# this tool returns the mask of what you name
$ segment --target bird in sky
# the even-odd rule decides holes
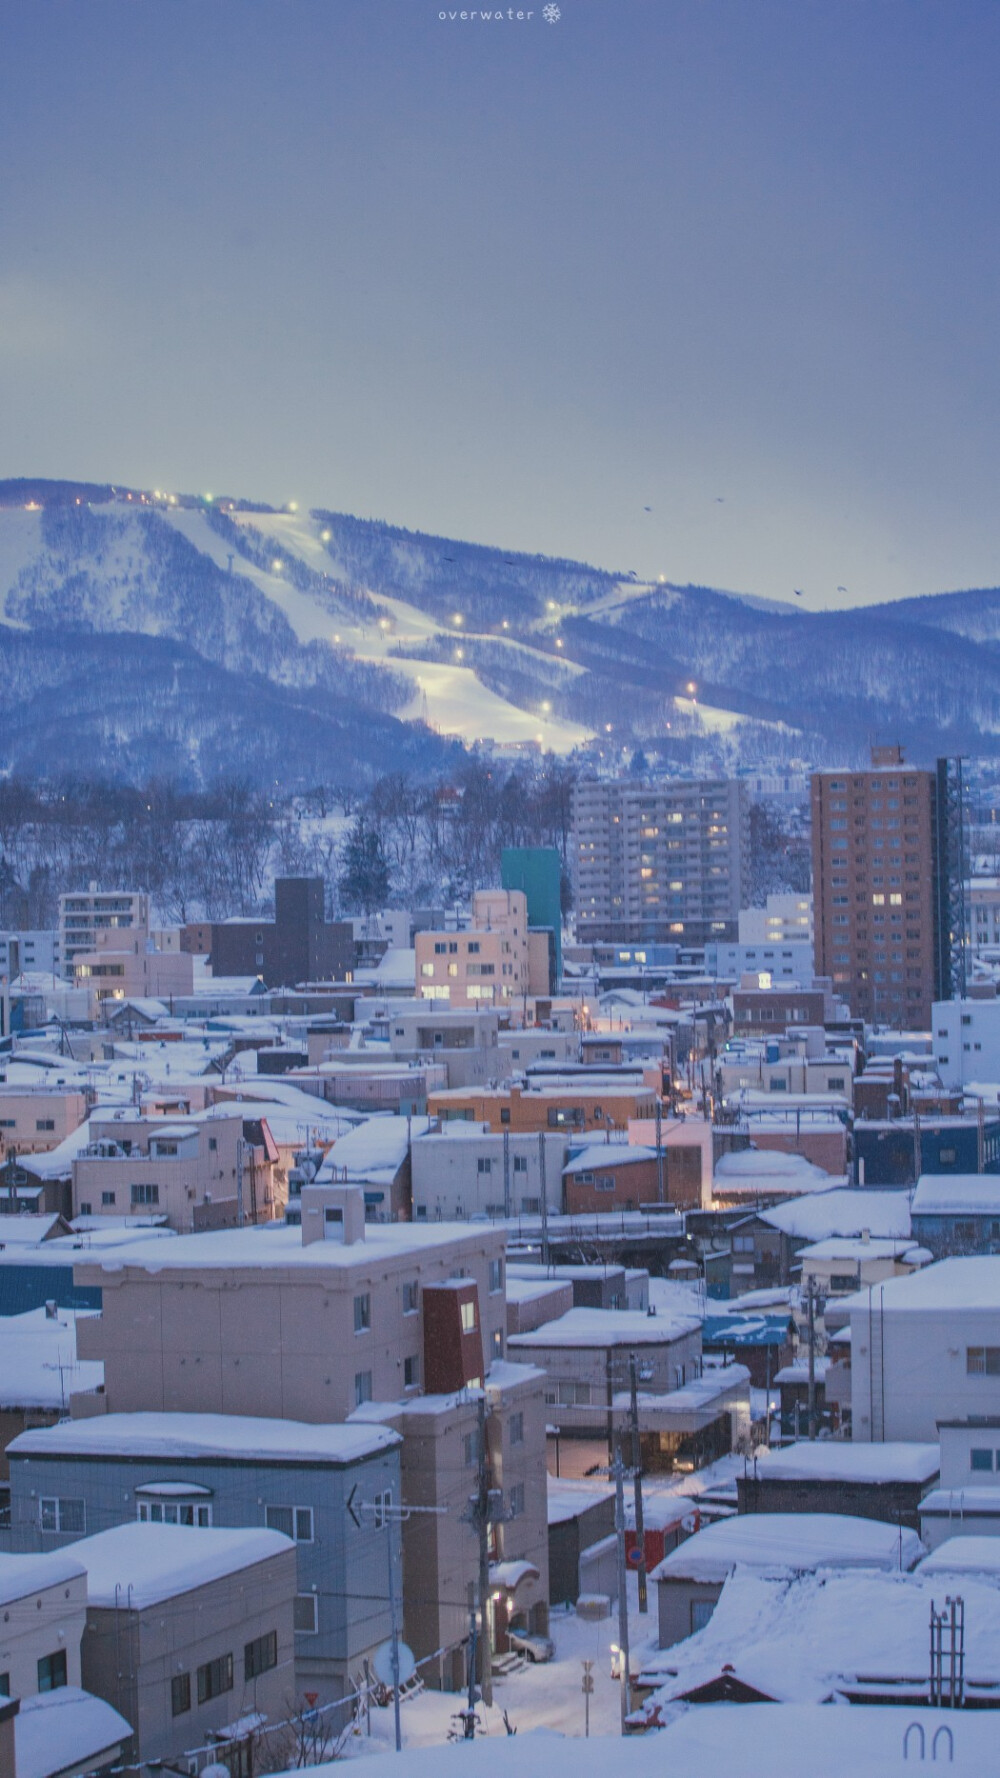
[[[652,509],[651,506],[646,505],[648,506],[644,506],[644,511],[647,513],[651,513]]]
[[[715,497],[715,502],[720,504],[725,503],[725,497]]]
[[[838,585],[836,590],[840,593],[846,593],[848,589],[842,585]]]
[[[802,589],[794,589],[794,596],[801,598],[803,595]]]

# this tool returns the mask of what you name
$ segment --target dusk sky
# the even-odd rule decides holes
[[[484,18],[428,0],[24,0],[6,7],[0,81],[0,475],[64,476],[325,506],[450,535],[790,600],[796,587],[811,608],[1000,582],[998,274],[1000,267],[1000,5],[981,0],[561,0],[561,17]]]

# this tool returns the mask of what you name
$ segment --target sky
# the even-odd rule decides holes
[[[583,559],[610,568],[828,607],[1000,582],[998,275],[1000,268],[1000,5],[985,0],[563,0],[551,24],[539,5],[470,11],[421,0],[34,0],[6,10],[0,77],[0,476],[63,476],[320,506],[486,543]]]

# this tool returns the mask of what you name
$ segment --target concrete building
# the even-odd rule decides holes
[[[940,1484],[922,1497],[919,1508],[921,1538],[932,1552],[947,1540],[957,1538],[1000,1539],[1000,1414],[989,1414],[939,1420]],[[995,1543],[993,1551],[1000,1551],[1000,1543]]]
[[[92,1020],[104,1019],[119,1003],[159,1001],[165,1005],[175,999],[193,993],[193,957],[173,947],[161,948],[145,923],[136,920],[129,930],[102,929],[97,932],[93,947],[76,952],[73,959],[74,985],[88,992],[88,1013]]]
[[[735,939],[749,861],[749,805],[744,784],[723,780],[694,781],[672,780],[650,785],[632,782],[580,781],[574,786],[572,859],[578,941],[632,944],[643,940],[697,945]]]
[[[767,896],[764,908],[741,908],[738,918],[738,943],[742,946],[765,947],[796,945],[813,945],[813,900],[811,894],[805,895],[792,892],[772,892]]]
[[[72,1552],[36,1552],[25,1554],[0,1554],[0,1696],[26,1698],[65,1686],[81,1686],[81,1642],[86,1622],[87,1584],[86,1569]]]
[[[868,1231],[860,1237],[833,1236],[801,1248],[798,1257],[801,1268],[801,1285],[806,1290],[811,1279],[817,1293],[827,1299],[848,1296],[857,1291],[881,1284],[889,1279],[908,1276],[926,1260],[926,1253],[922,1253],[916,1239],[873,1238]]]
[[[492,1130],[528,1133],[562,1130],[570,1133],[588,1131],[627,1130],[633,1119],[655,1119],[657,1090],[646,1081],[642,1070],[631,1073],[540,1075],[503,1087],[432,1092],[428,1098],[428,1113],[445,1121],[454,1120],[487,1124]]]
[[[10,1155],[25,1155],[46,1152],[55,1148],[82,1124],[87,1114],[87,1099],[83,1092],[76,1089],[40,1085],[28,1087],[0,1086],[0,1152]]]
[[[149,932],[149,897],[143,893],[101,889],[93,882],[86,892],[76,891],[59,895],[58,953],[62,973],[70,982],[74,980],[76,958],[80,954],[92,952],[97,948],[98,935],[103,932],[120,932],[137,927]]]
[[[936,1438],[938,1420],[1000,1414],[1000,1257],[947,1258],[908,1277],[897,1278],[848,1298],[842,1306],[850,1315],[852,1435],[855,1440],[877,1442],[900,1439],[927,1441]]]
[[[811,789],[816,972],[833,979],[834,989],[849,1001],[854,1016],[907,1029],[930,1025],[932,1002],[945,996],[948,971],[946,937],[950,924],[947,885],[943,868],[947,761],[939,761],[937,772],[907,766],[898,747],[873,748],[870,770],[824,772],[813,775]]]
[[[462,1220],[540,1214],[543,1170],[547,1208],[555,1214],[563,1209],[562,1173],[568,1138],[559,1130],[536,1133],[492,1130],[488,1124],[452,1120],[417,1137],[410,1150],[414,1220]]]
[[[502,1007],[520,1006],[529,994],[549,992],[547,966],[544,981],[532,981],[526,897],[520,890],[478,891],[473,898],[472,923],[467,931],[456,933],[438,931],[417,932],[414,939],[416,980],[415,989],[418,998],[442,1002],[457,1009],[484,1005]]]
[[[81,1662],[84,1688],[118,1708],[134,1730],[126,1758],[137,1763],[175,1762],[217,1738],[222,1754],[228,1741],[236,1758],[247,1735],[247,1717],[262,1719],[257,1726],[282,1720],[295,1685],[296,1553],[293,1541],[273,1529],[231,1530],[132,1523],[82,1539],[65,1553],[85,1568],[87,1580],[87,1623]]]
[[[54,930],[12,930],[0,931],[0,978],[6,977],[9,984],[22,974],[29,975],[35,973],[51,976],[60,974],[59,939],[58,931]]]
[[[973,955],[977,956],[985,951],[1000,947],[1000,877],[974,877],[969,885],[967,915],[968,919],[970,948]]]
[[[739,981],[746,973],[769,977],[774,984],[793,984],[807,991],[813,986],[815,972],[813,938],[808,940],[782,942],[771,940],[754,943],[730,943],[710,944],[705,947],[705,968],[720,982]]]
[[[736,1477],[739,1513],[841,1514],[874,1519],[920,1532],[921,1498],[939,1479],[941,1457],[937,1443],[891,1442],[875,1445],[821,1438],[762,1453],[751,1469]]]
[[[1000,1000],[990,994],[988,998],[972,997],[943,1001],[935,1000],[931,1016],[933,1063],[945,1088],[960,1088],[970,1083],[1000,1081]]]
[[[1000,1252],[1000,1179],[995,1174],[975,1173],[949,1176],[921,1175],[912,1199],[911,1218],[914,1237],[938,1260],[954,1256],[986,1255]]]
[[[242,1191],[244,1220],[251,1223],[270,1221],[275,1213],[272,1171],[279,1155],[263,1119],[247,1123],[240,1108],[219,1106],[186,1118],[148,1116],[130,1107],[90,1117],[89,1140],[72,1163],[74,1215],[116,1217],[152,1212],[164,1216],[168,1226],[180,1233],[238,1225]]]
[[[186,925],[181,940],[183,950],[209,956],[214,977],[262,977],[269,987],[292,987],[301,983],[351,979],[354,962],[353,926],[350,921],[327,922],[324,910],[324,886],[322,878],[278,877],[274,883],[275,920],[245,919]]]
[[[391,1634],[388,1591],[389,1534],[375,1523],[376,1503],[400,1500],[400,1435],[384,1425],[323,1426],[237,1415],[160,1414],[138,1412],[71,1421],[20,1436],[11,1449],[10,1545],[16,1551],[53,1548],[128,1523],[275,1529],[293,1540],[296,1558],[295,1690],[316,1690],[324,1703],[342,1697],[365,1660]],[[398,1565],[400,1526],[392,1523],[393,1559]]]
[[[561,902],[562,860],[556,847],[505,847],[501,854],[501,885],[503,889],[521,891],[526,897],[529,932],[538,932],[546,935],[551,961],[549,991],[554,991],[562,978],[562,909]]]

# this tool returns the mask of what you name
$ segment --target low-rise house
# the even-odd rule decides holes
[[[487,1217],[495,1219],[510,1215],[536,1215],[540,1213],[543,1175],[548,1212],[557,1214],[562,1208],[562,1173],[568,1137],[561,1131],[534,1133],[492,1130],[489,1125],[455,1120],[426,1128],[426,1133],[416,1134],[411,1153],[413,1213],[415,1220],[461,1220]]]
[[[274,1529],[230,1530],[132,1523],[80,1539],[67,1554],[86,1571],[87,1617],[81,1660],[85,1688],[118,1708],[134,1730],[125,1758],[138,1764],[174,1763],[214,1739],[237,1755],[249,1729],[283,1720],[295,1690],[294,1625],[298,1618],[295,1544]]]
[[[27,1429],[51,1425],[67,1414],[72,1393],[78,1390],[97,1390],[103,1385],[103,1367],[97,1362],[78,1359],[76,1347],[77,1310],[58,1310],[54,1305],[0,1318],[0,1535],[6,1548],[10,1521],[9,1467],[6,1453],[8,1445]]]
[[[81,1642],[86,1622],[87,1584],[86,1569],[72,1551],[39,1553],[36,1549],[32,1554],[0,1554],[0,1695],[24,1698],[63,1687],[81,1685]]]
[[[875,1444],[826,1439],[797,1442],[783,1448],[759,1453],[745,1474],[736,1476],[739,1513],[775,1513],[846,1514],[906,1527],[921,1534],[921,1499],[938,1480],[941,1459],[937,1443],[893,1442]],[[996,1502],[1000,1511],[1000,1489]]]
[[[12,1713],[10,1751],[6,1759],[3,1737],[4,1700],[0,1696],[0,1771],[15,1778],[91,1778],[120,1771],[123,1753],[131,1737],[131,1725],[108,1703],[75,1686],[64,1686],[55,1693],[40,1693],[5,1706]]]
[[[925,1552],[916,1533],[863,1518],[815,1513],[740,1515],[706,1526],[667,1556],[650,1577],[658,1587],[659,1648],[669,1648],[707,1626],[730,1577],[736,1569],[764,1574],[776,1571],[807,1573],[823,1570],[863,1569],[896,1574],[910,1570]]]
[[[934,1440],[940,1420],[1000,1413],[1000,1257],[949,1258],[848,1297],[841,1306],[850,1317],[851,1351],[852,1433],[858,1440]]]
[[[940,1445],[940,1484],[924,1495],[920,1503],[920,1527],[922,1540],[932,1552],[947,1539],[993,1537],[1000,1538],[1000,1413],[951,1418],[937,1422]]]
[[[0,1086],[0,1146],[7,1156],[20,1156],[55,1150],[86,1118],[88,1108],[85,1093],[74,1088],[43,1085],[20,1087]]]
[[[178,1232],[236,1226],[240,1222],[267,1222],[275,1214],[271,1174],[278,1155],[263,1118],[248,1125],[240,1110],[215,1107],[186,1118],[148,1116],[130,1107],[90,1119],[89,1141],[73,1162],[74,1215],[119,1217],[127,1213],[158,1212]]]
[[[859,1237],[835,1236],[801,1248],[798,1255],[802,1288],[806,1290],[811,1282],[817,1294],[827,1298],[844,1297],[858,1290],[879,1284],[891,1278],[908,1276],[931,1257],[913,1238],[901,1240],[873,1237],[867,1231]]]
[[[748,1444],[751,1427],[750,1373],[743,1365],[731,1364],[708,1370],[677,1388],[658,1395],[644,1386],[636,1393],[642,1473],[691,1473]],[[630,1423],[630,1396],[622,1391],[615,1396],[613,1407],[617,1426],[623,1433]]]
[[[954,1174],[948,1178],[921,1173],[911,1204],[913,1236],[938,1260],[952,1256],[984,1255],[1000,1252],[1000,1178],[986,1173]]]
[[[488,1124],[491,1129],[532,1132],[555,1130],[604,1133],[609,1130],[627,1131],[632,1119],[655,1119],[656,1091],[637,1069],[619,1075],[538,1076],[523,1084],[512,1083],[509,1087],[459,1089],[429,1093],[427,1109],[432,1116]]]
[[[383,1425],[320,1426],[283,1420],[213,1414],[137,1413],[69,1421],[18,1437],[11,1451],[10,1543],[15,1550],[50,1548],[130,1522],[219,1528],[263,1528],[281,1531],[294,1541],[297,1563],[296,1681],[298,1689],[316,1691],[323,1703],[342,1698],[364,1662],[391,1632],[386,1566],[390,1541],[398,1564],[399,1523],[384,1532],[374,1521],[387,1500],[400,1502],[400,1436]]]
[[[561,1604],[575,1605],[580,1593],[589,1590],[581,1581],[581,1564],[585,1571],[590,1566],[587,1554],[614,1534],[615,1524],[614,1492],[606,1484],[596,1487],[593,1482],[550,1478],[548,1482],[548,1531],[550,1602],[553,1606]]]
[[[629,1354],[638,1353],[643,1387],[649,1394],[668,1394],[701,1374],[701,1317],[682,1314],[650,1316],[632,1311],[574,1308],[556,1321],[510,1338],[507,1349],[512,1360],[540,1366],[546,1372],[545,1399],[551,1423],[557,1421],[562,1444],[561,1467],[565,1474],[582,1474],[610,1450],[618,1420],[614,1410],[614,1395],[629,1384]]]
[[[506,1288],[507,1302],[507,1335],[532,1331],[547,1322],[558,1319],[574,1306],[573,1284],[570,1280],[547,1277],[539,1268],[534,1268],[539,1275],[533,1278],[516,1275],[508,1268]]]

